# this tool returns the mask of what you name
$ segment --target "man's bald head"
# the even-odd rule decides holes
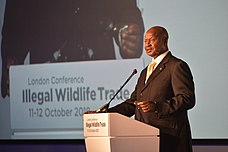
[[[159,26],[153,26],[155,27],[151,27],[147,32],[148,33],[152,33],[154,37],[158,38],[162,38],[162,37],[166,39],[167,41],[168,39],[168,34],[167,30],[163,27]]]
[[[144,45],[147,55],[152,57],[155,58],[156,58],[161,54],[167,51],[168,51],[168,33],[166,29],[160,26],[154,26],[147,31],[145,35],[145,45]]]

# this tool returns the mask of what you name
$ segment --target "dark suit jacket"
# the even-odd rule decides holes
[[[165,152],[188,152],[192,151],[191,138],[191,134],[189,122],[187,114],[187,110],[191,109],[195,105],[195,101],[194,84],[192,75],[190,69],[187,64],[183,61],[175,57],[169,52],[156,68],[149,78],[145,85],[146,72],[146,68],[142,70],[136,86],[134,91],[131,95],[130,99],[108,110],[110,112],[118,112],[122,114],[127,116],[131,116],[135,113],[135,119],[145,123],[156,127],[160,129],[160,151]],[[152,111],[144,113],[133,104],[136,101],[151,101]]]

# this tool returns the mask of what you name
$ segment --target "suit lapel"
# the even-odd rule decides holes
[[[166,67],[166,65],[164,65],[168,62],[169,58],[173,55],[169,52],[165,57],[159,64],[153,72],[148,79],[146,83],[142,89],[142,92],[150,83],[150,82],[154,80]]]

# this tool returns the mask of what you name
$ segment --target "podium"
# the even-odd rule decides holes
[[[99,113],[95,114],[84,114],[84,134],[87,152],[141,152],[139,151],[146,152],[159,152],[159,129],[138,121],[132,119],[117,113]]]

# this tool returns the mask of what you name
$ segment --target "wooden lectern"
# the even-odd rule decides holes
[[[117,113],[99,113],[95,114],[84,114],[84,133],[86,145],[87,152],[159,152],[159,129],[127,117]]]

